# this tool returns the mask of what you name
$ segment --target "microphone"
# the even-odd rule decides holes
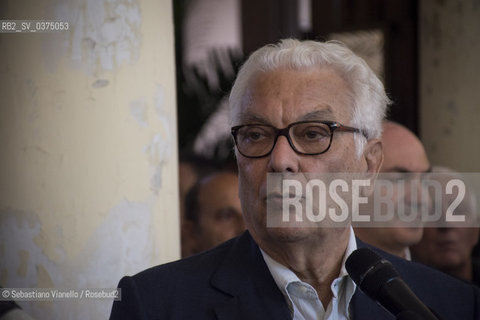
[[[411,290],[401,278],[391,263],[380,256],[368,248],[361,248],[354,251],[348,258],[345,265],[350,276],[363,292],[381,305],[398,319],[423,320],[439,320],[422,302]]]

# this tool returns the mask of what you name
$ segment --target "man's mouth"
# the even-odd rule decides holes
[[[293,194],[284,194],[276,192],[275,193],[271,193],[266,196],[265,200],[268,205],[281,206],[284,202],[285,201],[289,199],[297,199],[297,201],[304,201],[304,196]]]

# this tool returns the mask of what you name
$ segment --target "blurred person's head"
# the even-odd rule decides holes
[[[389,121],[385,121],[383,127],[382,141],[383,145],[384,161],[380,170],[381,173],[389,173],[383,177],[393,178],[397,174],[403,179],[408,177],[409,174],[415,173],[419,174],[430,170],[430,164],[423,146],[419,139],[409,130],[400,124]],[[415,227],[411,226],[360,228],[355,229],[356,234],[364,241],[393,254],[403,257],[408,256],[408,248],[419,241],[422,236],[423,229],[421,226]],[[416,196],[413,196],[409,188],[397,188],[394,179],[392,179],[394,192],[393,191],[392,200],[396,205],[393,207],[398,208],[398,203],[401,202],[405,210],[419,210],[422,203],[422,190],[418,190]],[[418,189],[421,189],[419,175],[410,182],[418,185]],[[398,225],[398,221],[393,221],[394,225]]]
[[[181,207],[183,206],[185,197],[189,190],[194,186],[198,179],[210,174],[217,170],[218,164],[211,160],[201,156],[193,154],[185,154],[180,156],[179,163],[179,194],[181,201],[180,200]]]
[[[180,156],[179,165],[179,198],[180,214],[181,236],[181,246],[182,256],[186,256],[190,255],[195,245],[190,234],[190,226],[185,220],[185,202],[186,196],[190,190],[197,182],[201,178],[215,171],[217,166],[215,162],[200,156],[193,154],[185,154]]]
[[[381,168],[381,172],[404,172],[408,173],[413,172],[426,172],[430,170],[430,164],[423,145],[415,134],[402,125],[391,121],[385,121],[383,125],[383,133],[382,140],[384,147],[384,161]]]
[[[472,267],[472,253],[474,246],[478,243],[479,231],[479,227],[465,227],[469,225],[471,226],[477,224],[474,222],[470,222],[459,224],[445,222],[434,227],[425,227],[422,240],[411,248],[412,254],[415,260],[467,281],[471,281],[473,276]],[[464,214],[469,220],[478,221],[478,211],[475,196],[471,189],[466,184],[466,191],[465,195],[452,214]],[[434,166],[432,178],[441,183],[444,192],[446,184],[452,179],[459,178],[464,181],[461,177],[449,169]],[[447,209],[457,200],[458,192],[447,193],[443,192],[441,198],[436,200],[436,205],[442,208],[442,213],[444,217]]]
[[[245,229],[241,210],[240,201],[238,195],[238,178],[237,174],[231,171],[222,171],[207,176],[198,181],[196,185],[187,193],[185,217],[190,226],[190,236],[194,245],[192,253],[197,253],[206,250],[215,246],[240,234]]]

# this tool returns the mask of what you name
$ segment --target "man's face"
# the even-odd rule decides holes
[[[438,227],[425,227],[422,241],[412,248],[412,254],[421,262],[439,269],[446,272],[454,271],[465,266],[465,264],[471,263],[471,256],[473,248],[477,244],[479,235],[479,228],[467,228],[463,222],[459,227],[453,223]],[[467,189],[466,197],[456,208],[453,214],[460,213],[466,215],[468,221],[476,218],[477,212]],[[445,194],[439,201],[443,210],[443,216],[445,216],[447,210],[457,198],[457,194]],[[446,183],[453,177],[445,176],[438,181],[443,182],[442,188],[445,188]]]
[[[477,242],[478,238],[478,228],[466,228],[461,227],[457,228],[425,228],[422,242],[415,249],[415,255],[420,257],[422,262],[432,266],[441,270],[447,271],[461,267],[466,263],[469,263],[473,248]]]
[[[327,120],[336,121],[345,125],[350,125],[351,118],[350,114],[352,102],[349,97],[349,89],[344,81],[337,73],[330,69],[318,69],[311,71],[296,71],[283,69],[258,74],[248,90],[235,125],[252,124],[267,124],[279,128],[284,128],[294,122],[305,120]],[[314,156],[308,156],[296,154],[284,136],[279,137],[273,150],[268,156],[254,159],[245,157],[237,152],[237,158],[239,169],[239,192],[246,225],[253,237],[257,240],[273,239],[287,241],[296,241],[323,232],[317,228],[294,229],[278,228],[266,228],[266,189],[267,173],[276,172],[314,172],[318,173],[335,172],[365,172],[367,165],[363,157],[357,158],[355,150],[353,133],[339,132],[333,135],[332,145],[326,153]]]
[[[204,180],[198,194],[199,222],[199,232],[198,243],[199,247],[197,251],[202,251],[213,247],[240,234],[245,229],[242,215],[240,201],[238,195],[238,177],[232,173],[224,172],[209,177]]]
[[[430,165],[425,151],[420,141],[411,133],[403,128],[387,125],[384,131],[384,135],[382,139],[384,150],[384,161],[380,172],[389,172],[388,176],[392,178],[392,182],[396,185],[396,176],[402,179],[408,176],[412,179],[405,181],[406,188],[399,189],[400,184],[394,188],[392,199],[397,209],[399,206],[399,202],[403,202],[405,213],[408,215],[411,211],[421,213],[421,205],[429,206],[430,200],[427,193],[421,188],[420,181],[420,173],[429,171]],[[373,232],[378,239],[378,242],[383,243],[382,247],[393,248],[397,250],[401,250],[421,241],[423,230],[422,226],[416,227],[411,226],[406,227],[384,228],[376,228]],[[412,193],[410,187],[415,188],[417,193]]]

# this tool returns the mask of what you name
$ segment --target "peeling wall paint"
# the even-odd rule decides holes
[[[123,63],[131,64],[137,61],[140,53],[141,35],[141,19],[140,1],[134,0],[83,0],[81,1],[69,1],[61,3],[55,2],[55,18],[62,21],[65,19],[70,22],[72,28],[68,38],[64,39],[61,45],[74,64],[91,73],[95,73],[104,70],[112,70]]]
[[[157,86],[156,93],[154,100],[154,107],[156,112],[156,116],[159,123],[158,127],[159,131],[153,136],[151,142],[145,147],[145,151],[148,156],[152,169],[151,188],[157,195],[162,186],[163,177],[162,175],[163,167],[168,163],[168,155],[172,152],[174,140],[172,139],[174,135],[169,120],[168,116],[165,110],[167,108],[164,104],[164,91],[162,87]]]
[[[149,116],[148,112],[149,108],[144,99],[140,98],[130,102],[129,107],[131,116],[140,127],[145,128],[154,128],[155,132],[151,138],[149,143],[144,146],[144,152],[151,167],[151,177],[150,188],[157,195],[162,186],[162,172],[170,157],[174,148],[175,141],[174,139],[175,135],[173,131],[169,114],[164,104],[165,96],[164,90],[161,86],[157,85],[154,97],[150,99],[153,106],[154,114]]]
[[[144,128],[148,127],[147,118],[147,107],[144,100],[139,99],[138,100],[132,101],[129,106],[130,108],[130,112],[132,116],[139,125]]]
[[[10,209],[0,212],[0,243],[6,249],[2,255],[0,264],[7,276],[2,285],[6,287],[84,288],[114,288],[121,277],[126,274],[133,274],[150,266],[148,262],[153,253],[153,237],[151,229],[153,209],[152,203],[134,203],[124,200],[109,211],[105,219],[96,229],[78,255],[71,259],[60,259],[56,262],[49,259],[41,247],[37,245],[35,239],[41,232],[41,224],[36,214],[17,211]],[[111,301],[94,301],[88,303],[89,308],[85,309],[85,303],[75,302],[46,307],[45,303],[19,302],[26,311],[32,314],[37,314],[50,319],[68,319],[64,316],[73,311],[74,319],[90,318],[93,309],[93,314],[108,314],[111,307]],[[8,277],[8,274],[15,274],[15,277]]]

